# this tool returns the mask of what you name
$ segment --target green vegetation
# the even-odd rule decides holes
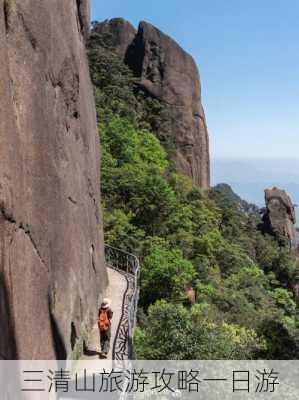
[[[136,358],[143,359],[228,359],[251,358],[257,356],[260,352],[264,350],[266,345],[265,341],[259,338],[254,330],[227,323],[223,321],[216,322],[211,319],[209,315],[209,306],[203,303],[195,305],[189,309],[180,304],[176,305],[161,299],[149,307],[148,312],[148,318],[151,322],[146,329],[137,328],[135,340],[136,352]]]
[[[138,254],[142,262],[141,277],[141,295],[135,341],[135,357],[155,359],[211,359],[298,358],[299,353],[298,326],[298,308],[289,289],[296,279],[295,261],[288,248],[283,246],[270,236],[262,234],[259,228],[261,221],[257,208],[239,199],[227,185],[220,185],[206,192],[196,186],[187,178],[176,174],[169,158],[174,145],[171,141],[171,118],[167,109],[156,100],[146,97],[138,88],[138,83],[131,72],[111,49],[108,40],[93,33],[90,40],[89,51],[91,74],[94,85],[102,151],[102,189],[104,208],[105,239],[109,244]],[[187,295],[187,288],[193,288],[196,293],[195,303],[190,302]]]

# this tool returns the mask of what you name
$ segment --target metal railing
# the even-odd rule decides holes
[[[105,254],[106,264],[110,267],[126,274],[128,285],[127,292],[130,291],[124,297],[124,303],[127,302],[127,304],[123,304],[123,309],[126,315],[122,315],[120,323],[126,325],[122,328],[126,329],[127,353],[128,359],[132,359],[133,353],[133,336],[136,319],[137,310],[139,295],[139,280],[140,266],[138,257],[133,254],[127,252],[105,244]],[[114,357],[120,360],[124,360],[126,356],[125,354],[114,354]],[[120,347],[124,350],[124,345]],[[114,339],[117,341],[118,338]]]
[[[139,261],[136,255],[130,253],[111,246],[109,245],[105,245],[105,255],[106,263],[111,266],[122,271],[127,273],[134,274],[138,273],[139,267]]]

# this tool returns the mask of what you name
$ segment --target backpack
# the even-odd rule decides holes
[[[108,331],[108,330],[110,326],[110,322],[108,316],[108,311],[106,310],[101,309],[99,313],[98,322],[99,331],[104,332]]]

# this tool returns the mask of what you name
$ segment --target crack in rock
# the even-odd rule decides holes
[[[75,205],[77,205],[78,204],[76,200],[75,200],[70,196],[69,195],[68,200]]]
[[[49,268],[48,268],[39,251],[35,242],[29,229],[25,227],[23,223],[17,223],[16,218],[14,218],[13,214],[6,209],[3,203],[0,206],[0,213],[4,219],[6,221],[12,224],[16,227],[16,229],[22,230],[29,239],[36,253],[42,264],[49,273]]]

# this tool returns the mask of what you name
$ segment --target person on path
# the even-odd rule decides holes
[[[100,335],[101,352],[100,354],[103,358],[107,358],[108,352],[109,354],[111,335],[111,320],[113,315],[113,311],[111,309],[111,304],[110,299],[106,298],[104,298],[101,304],[98,315],[98,324]]]

